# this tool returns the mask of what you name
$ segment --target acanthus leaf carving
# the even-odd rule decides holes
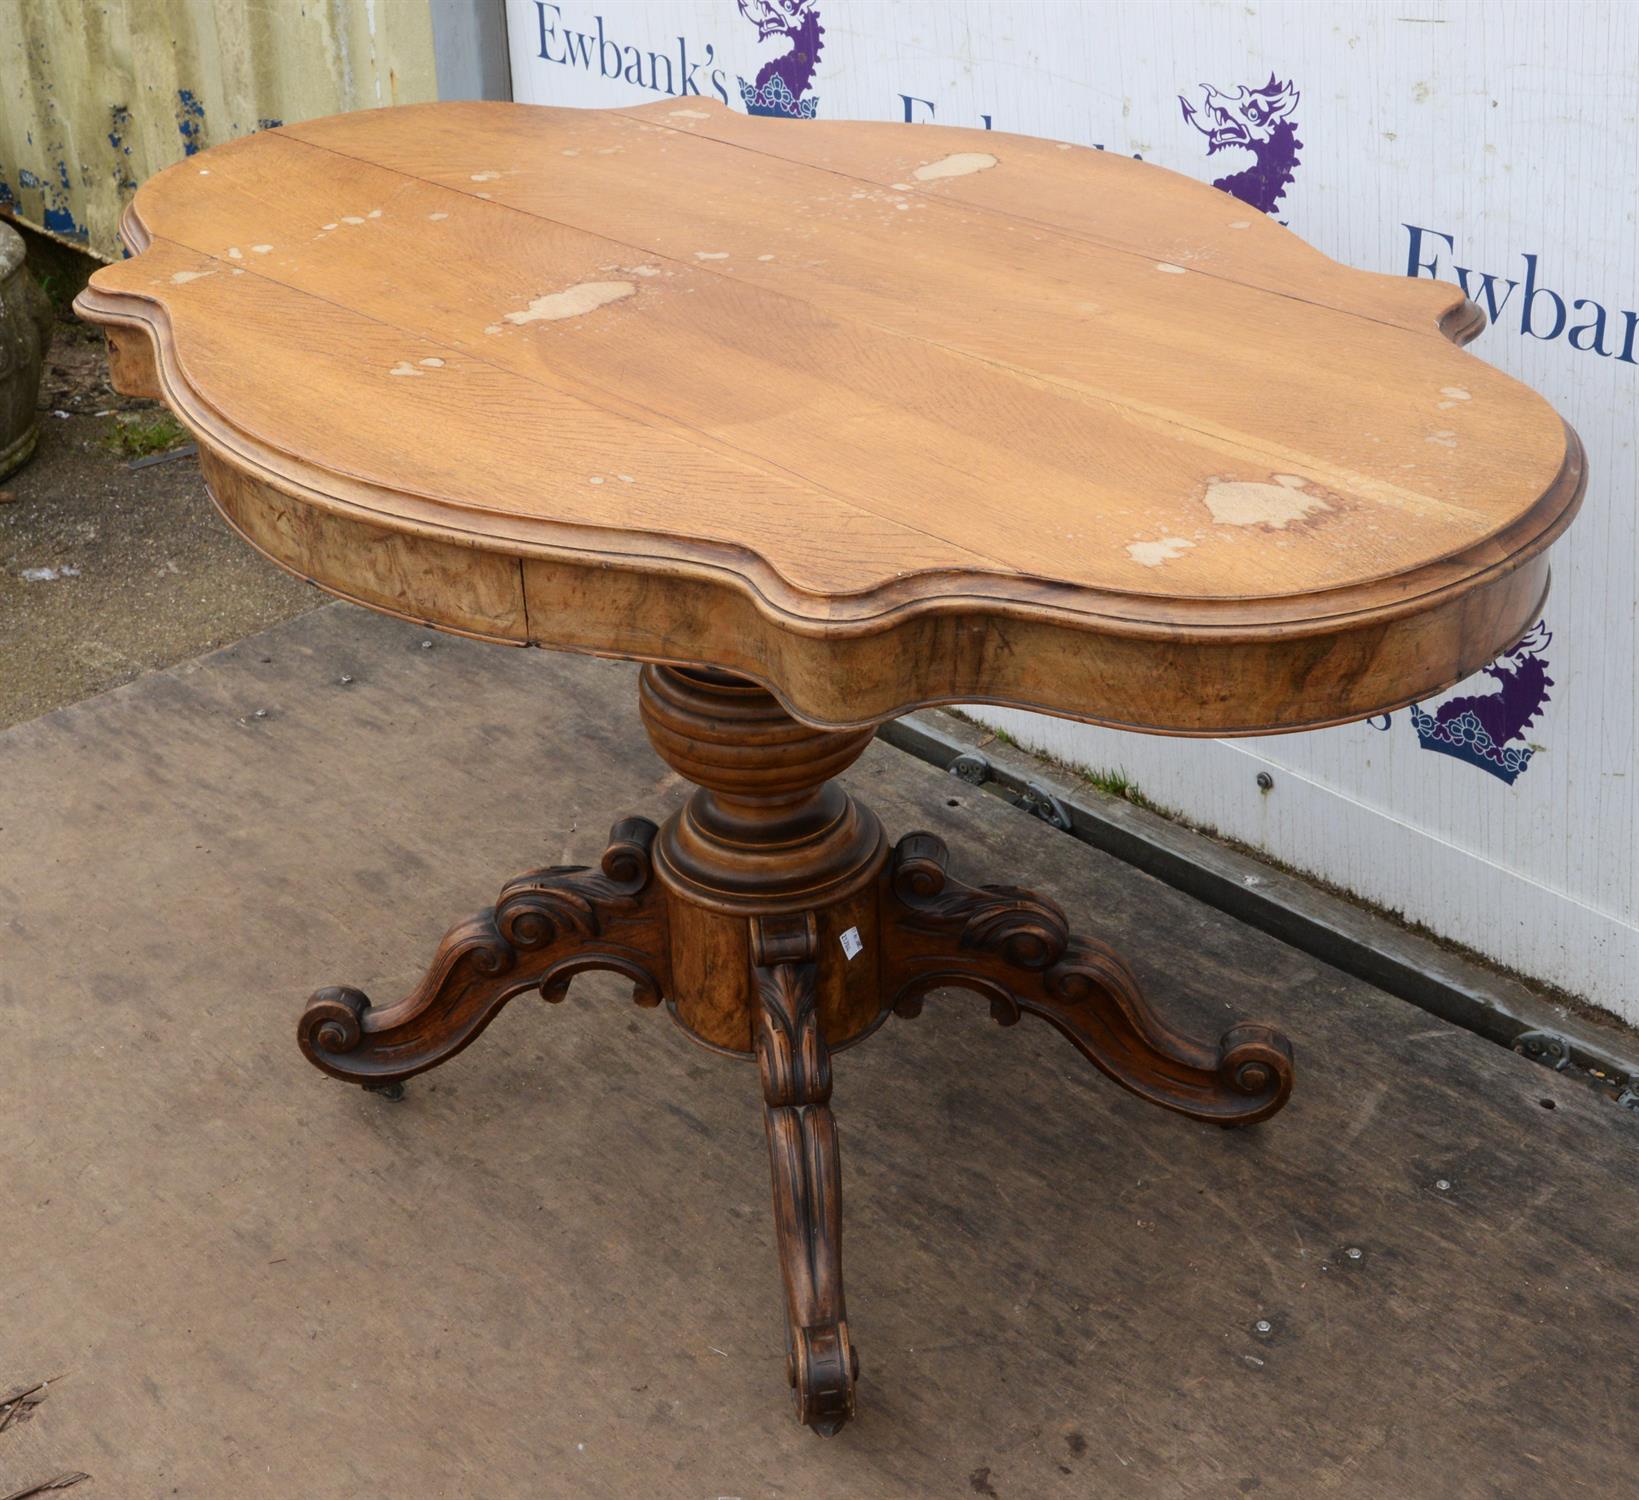
[[[548,867],[514,879],[505,886],[496,905],[458,924],[445,935],[424,978],[408,996],[388,1007],[375,1008],[363,991],[339,986],[315,992],[298,1025],[298,1043],[311,1062],[334,1076],[375,1087],[433,1067],[469,1044],[511,998],[534,987],[549,1001],[561,1001],[574,975],[594,969],[614,970],[632,981],[639,1005],[658,1006],[670,980],[664,896],[651,877],[650,848],[657,829],[648,820],[633,818],[617,823],[599,871],[577,866]]]
[[[1232,1028],[1214,1045],[1177,1032],[1153,1012],[1128,966],[1105,945],[1071,937],[1063,911],[1051,901],[1009,886],[972,887],[949,878],[943,842],[926,833],[907,836],[896,849],[889,879],[883,969],[889,1003],[902,1018],[917,1017],[928,992],[962,988],[987,998],[993,1018],[1007,1026],[1029,1013],[1049,1022],[1112,1080],[1151,1102],[1204,1121],[1237,1126],[1266,1118],[1284,1106],[1293,1082],[1291,1043],[1270,1027],[1248,1022]]]
[[[750,924],[754,986],[757,998],[756,1048],[763,1088],[778,1245],[786,1297],[789,1375],[800,1420],[822,1433],[833,1434],[853,1415],[857,1362],[847,1328],[841,1265],[841,1177],[836,1125],[829,1103],[832,1087],[829,1053],[819,1021],[814,917],[808,912],[794,917],[758,917]]]

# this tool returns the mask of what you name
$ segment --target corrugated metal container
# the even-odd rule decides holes
[[[427,100],[437,97],[432,18],[426,0],[66,0],[0,0],[0,210],[109,259],[119,255],[118,218],[136,183],[187,154],[260,128],[355,108]]]

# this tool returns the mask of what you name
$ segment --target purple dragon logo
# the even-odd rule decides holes
[[[758,27],[759,42],[776,36],[789,41],[789,48],[763,65],[752,85],[741,77],[737,81],[747,114],[809,119],[817,115],[818,97],[803,97],[811,84],[822,45],[824,30],[819,21],[817,0],[738,0],[740,13]]]
[[[1178,96],[1185,120],[1207,137],[1209,156],[1232,147],[1252,152],[1255,164],[1213,183],[1260,212],[1272,215],[1293,179],[1301,143],[1290,115],[1301,97],[1290,82],[1279,83],[1272,72],[1266,85],[1255,89],[1242,85],[1231,95],[1203,82],[1201,103],[1195,106],[1183,94]]]
[[[1530,745],[1514,745],[1549,701],[1548,688],[1554,685],[1542,655],[1553,637],[1541,620],[1514,648],[1481,669],[1498,684],[1496,691],[1464,694],[1448,699],[1431,714],[1415,703],[1409,710],[1421,746],[1471,763],[1511,785],[1527,767],[1535,751]]]
[[[1511,785],[1528,766],[1535,751],[1522,737],[1549,701],[1548,689],[1553,686],[1543,655],[1553,637],[1541,620],[1520,642],[1481,670],[1497,684],[1493,690],[1458,694],[1429,711],[1414,703],[1408,712],[1422,747],[1470,763]],[[1184,119],[1207,137],[1209,156],[1232,147],[1252,153],[1253,165],[1214,181],[1214,185],[1262,213],[1273,215],[1294,178],[1302,145],[1292,116],[1301,96],[1290,81],[1280,82],[1272,72],[1266,84],[1255,89],[1242,85],[1231,95],[1203,82],[1198,104],[1179,94]],[[1368,721],[1383,731],[1391,728],[1391,714]]]

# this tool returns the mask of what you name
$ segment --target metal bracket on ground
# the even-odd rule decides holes
[[[1074,824],[1069,808],[1056,794],[1031,781],[1018,788],[1009,788],[1008,800],[1016,806],[1063,832],[1074,832]],[[975,787],[982,787],[993,782],[1004,784],[994,773],[993,767],[986,757],[974,751],[968,751],[956,756],[946,767],[948,773]]]
[[[1571,1046],[1564,1037],[1546,1030],[1531,1030],[1522,1032],[1513,1039],[1512,1048],[1516,1053],[1556,1071],[1563,1071],[1572,1065]]]

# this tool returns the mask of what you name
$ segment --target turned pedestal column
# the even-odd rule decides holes
[[[556,1003],[577,973],[602,967],[629,977],[639,1005],[666,1003],[690,1037],[717,1051],[756,1059],[761,1077],[787,1323],[788,1370],[801,1420],[832,1433],[852,1414],[858,1363],[847,1325],[841,1267],[841,1185],[837,1127],[830,1108],[832,1051],[863,1037],[892,1012],[913,1018],[930,992],[953,988],[979,993],[1004,1025],[1030,1013],[1048,1021],[1115,1081],[1160,1105],[1223,1125],[1245,1124],[1279,1110],[1292,1086],[1291,1048],[1280,1035],[1260,1025],[1237,1025],[1214,1045],[1177,1034],[1152,1013],[1122,960],[1100,944],[1072,939],[1066,915],[1050,900],[1010,886],[969,887],[948,876],[945,845],[931,834],[907,834],[890,855],[879,820],[834,779],[864,751],[870,730],[826,731],[798,723],[765,689],[721,671],[647,666],[640,679],[642,721],[659,755],[697,788],[662,827],[635,816],[617,823],[599,869],[548,867],[510,881],[495,905],[449,931],[421,985],[400,1003],[377,1010],[359,989],[321,989],[303,1014],[298,1040],[312,1063],[334,1076],[380,1089],[440,1063],[471,1042],[507,1001],[531,989]]]

